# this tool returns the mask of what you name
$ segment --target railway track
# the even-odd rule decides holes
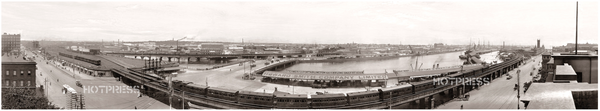
[[[392,103],[389,105],[395,106],[426,97],[433,95],[452,88],[460,86],[462,84],[457,84],[455,85],[450,85],[439,87],[426,89],[415,93],[416,94],[411,94],[393,97],[391,98],[384,98],[383,100],[369,101],[342,106],[343,105],[335,106],[312,107],[322,109],[320,108],[347,109],[374,109],[385,108],[389,107],[388,103]],[[189,101],[198,105],[204,107],[219,109],[271,109],[276,107],[272,105],[253,104],[247,103],[243,103],[219,98],[209,97],[202,95],[191,93],[186,93],[184,97],[181,92],[183,91],[175,90],[172,96],[179,97],[183,97],[187,101]],[[128,78],[138,83],[141,83],[148,87],[164,92],[169,92],[168,87],[162,83],[158,78],[151,76],[135,71],[131,70],[117,69],[111,69],[112,71],[120,74],[124,77]],[[466,73],[463,73],[462,77],[484,77],[498,71],[516,64],[520,61],[521,57],[509,61],[498,64],[492,65],[488,67],[471,71]],[[118,65],[123,66],[123,65],[117,63]],[[470,82],[469,80],[464,82]]]

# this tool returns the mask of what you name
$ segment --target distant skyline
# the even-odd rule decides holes
[[[9,33],[22,33],[22,40],[43,40],[92,41],[117,41],[117,39],[128,41],[154,41],[178,39],[188,36],[187,41],[208,41],[241,42],[243,38],[245,42],[276,43],[337,44],[354,43],[371,44],[418,44],[422,45],[438,43],[467,45],[470,39],[473,43],[488,41],[494,45],[501,45],[503,40],[508,45],[535,45],[537,39],[541,39],[541,43],[547,47],[565,45],[569,43],[575,43],[575,19],[576,1],[530,2],[443,2],[419,1],[403,2],[381,1],[353,1],[349,2],[341,1],[329,1],[325,2],[309,1],[276,2],[272,1],[180,2],[165,2],[2,2],[2,31]],[[592,1],[579,1],[579,43],[598,43],[598,2]]]

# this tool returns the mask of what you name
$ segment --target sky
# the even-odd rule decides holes
[[[2,32],[22,34],[22,40],[108,41],[124,40],[129,41],[170,40],[188,37],[183,41],[212,41],[235,42],[255,42],[329,44],[345,43],[404,44],[429,44],[438,43],[466,45],[470,42],[486,41],[499,46],[504,40],[507,45],[535,45],[537,39],[541,39],[541,43],[546,46],[559,46],[575,42],[576,1],[561,1],[543,2],[539,1],[511,2],[428,1],[395,2],[391,1],[295,1],[287,2],[265,1],[237,1],[167,2],[162,2],[1,2]],[[579,28],[578,39],[580,43],[598,43],[598,1],[579,1]]]

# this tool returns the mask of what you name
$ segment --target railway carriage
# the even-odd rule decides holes
[[[309,104],[308,97],[306,94],[292,94],[281,92],[276,91],[274,92],[275,98],[275,102],[276,108],[287,109],[307,109],[309,108]]]
[[[214,87],[209,87],[211,88],[207,88],[207,96],[210,97],[218,98],[232,101],[236,101],[237,97],[238,91],[229,89]]]
[[[208,90],[209,86],[195,84],[191,83],[192,84],[188,84],[183,87],[182,86],[182,90],[200,95],[202,95],[206,97],[207,92],[207,88]]]
[[[391,98],[392,97],[399,97],[406,96],[412,94],[412,85],[408,84],[404,85],[389,88],[379,89],[380,94],[380,98],[384,100],[387,99]],[[391,97],[390,97],[390,93],[391,93]]]
[[[435,88],[435,85],[433,84],[433,80],[427,80],[419,82],[411,83],[413,91],[411,92],[414,94],[416,94],[418,92],[429,89],[434,88]]]
[[[247,91],[239,91],[237,98],[238,103],[243,103],[249,105],[258,106],[269,107],[273,107],[274,105],[274,95],[271,93],[262,93]]]
[[[350,105],[360,104],[365,102],[380,101],[380,96],[379,91],[375,90],[370,90],[372,91],[355,92],[351,93],[347,93],[348,99]]]
[[[322,94],[320,95],[311,95],[310,102],[311,100],[311,107],[314,108],[336,108],[336,106],[343,106],[348,105],[348,100],[346,95],[344,94]]]

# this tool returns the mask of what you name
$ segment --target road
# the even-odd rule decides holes
[[[485,85],[473,91],[469,92],[470,96],[471,96],[468,101],[452,101],[445,104],[437,107],[437,109],[460,109],[462,104],[464,109],[517,109],[517,103],[522,110],[524,105],[522,102],[518,102],[517,97],[517,91],[513,90],[514,86],[517,82],[517,70],[521,69],[520,80],[521,86],[526,82],[532,81],[533,76],[529,75],[532,72],[537,75],[537,69],[540,69],[539,61],[542,61],[541,56],[534,56],[531,60],[527,61],[526,64],[522,65],[508,73],[514,77],[508,81],[507,78],[509,76],[504,76],[504,75],[499,78],[492,81],[489,85]],[[521,97],[527,94],[523,92],[523,87],[521,87]],[[536,70],[532,69],[535,67]],[[535,62],[532,61],[535,60]]]
[[[67,107],[67,95],[62,93],[63,84],[67,84],[78,92],[84,94],[85,108],[88,109],[133,109],[136,107],[139,109],[169,109],[169,106],[151,98],[145,96],[141,98],[137,98],[138,94],[136,93],[91,93],[93,91],[85,90],[81,87],[76,86],[76,81],[80,80],[83,85],[88,87],[107,86],[126,86],[125,84],[117,81],[112,77],[95,77],[74,71],[68,67],[59,66],[60,63],[56,61],[46,60],[42,60],[42,57],[36,56],[37,70],[36,84],[46,86],[45,84],[49,85],[48,90],[44,93],[49,95],[48,99],[58,107],[65,108]],[[34,55],[30,52],[26,51],[27,55]]]

